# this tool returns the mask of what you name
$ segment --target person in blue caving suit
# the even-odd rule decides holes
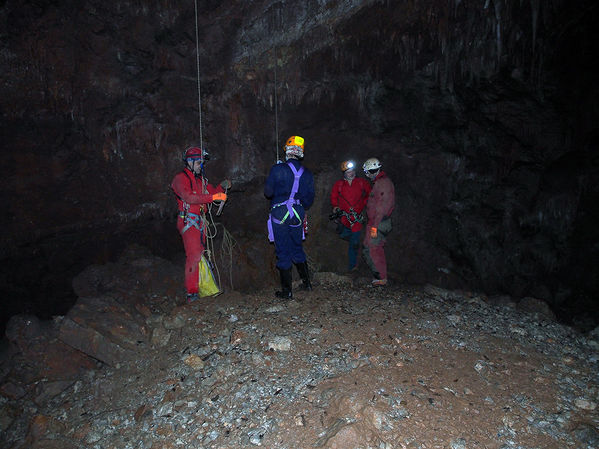
[[[306,255],[303,249],[303,241],[305,237],[303,224],[306,211],[310,208],[314,200],[314,182],[312,173],[301,164],[304,154],[304,139],[299,136],[290,136],[285,145],[286,162],[274,164],[271,168],[264,187],[264,196],[270,200],[271,208],[268,223],[270,241],[274,241],[277,262],[276,266],[280,273],[281,289],[274,294],[278,297],[288,299],[292,298],[292,266],[295,265],[302,281],[302,289],[312,290]]]

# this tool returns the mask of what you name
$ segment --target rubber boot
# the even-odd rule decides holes
[[[298,272],[302,281],[303,282],[301,287],[300,288],[304,290],[310,291],[312,290],[312,286],[309,275],[308,263],[306,262],[301,262],[303,263],[299,263],[295,264]]]
[[[281,291],[276,291],[275,294],[277,298],[292,299],[292,272],[291,268],[287,269],[281,269],[279,268],[281,284]]]

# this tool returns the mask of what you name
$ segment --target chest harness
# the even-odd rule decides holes
[[[205,223],[202,217],[203,213],[204,207],[200,206],[201,213],[198,214],[190,212],[191,205],[184,201],[175,191],[175,194],[181,203],[182,205],[182,210],[180,210],[178,216],[183,219],[184,225],[180,233],[183,234],[192,227],[196,228],[201,234],[201,239],[204,240],[205,236]],[[191,188],[194,193],[197,191],[197,180],[192,178],[184,171],[185,176],[188,178]],[[202,187],[203,185],[203,178],[202,179]]]
[[[287,207],[287,211],[281,220],[274,218],[271,213],[267,222],[268,228],[268,235],[270,243],[274,241],[274,236],[272,224],[273,222],[277,224],[284,224],[289,217],[293,215],[299,220],[299,224],[295,225],[290,225],[288,226],[297,227],[303,225],[301,218],[293,206],[301,204],[300,200],[294,198],[299,188],[299,181],[305,169],[301,166],[298,171],[291,162],[287,162],[287,164],[293,172],[294,180],[292,188],[288,200],[276,204],[271,207],[271,211],[278,207],[285,205]],[[304,231],[303,232],[303,238],[305,238]]]

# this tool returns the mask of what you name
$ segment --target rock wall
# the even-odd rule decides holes
[[[311,214],[311,235],[306,246],[317,267],[342,269],[345,256],[328,221],[328,190],[339,174],[336,169],[342,160],[379,157],[397,186],[396,227],[387,247],[391,273],[399,281],[481,289],[493,293],[542,297],[557,309],[588,305],[599,288],[596,263],[599,259],[597,174],[597,88],[588,55],[597,54],[596,23],[598,9],[593,2],[533,1],[319,1],[199,2],[196,26],[195,4],[167,1],[2,1],[0,19],[5,25],[0,36],[0,104],[4,162],[0,169],[6,213],[1,217],[4,297],[13,298],[19,313],[27,303],[42,303],[57,295],[56,279],[70,279],[87,264],[110,260],[131,240],[152,247],[161,256],[175,258],[182,249],[173,227],[174,203],[168,184],[181,165],[180,154],[189,145],[203,143],[213,155],[207,171],[212,181],[230,176],[235,184],[221,221],[236,240],[235,257],[242,262],[228,270],[237,288],[250,289],[255,281],[274,282],[260,274],[273,267],[272,252],[263,235],[267,206],[261,195],[262,183],[286,136],[296,133],[306,137],[306,165],[316,174],[318,197]],[[201,46],[196,59],[196,31]]]

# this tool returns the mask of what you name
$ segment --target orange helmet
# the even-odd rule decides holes
[[[286,142],[285,146],[285,150],[287,159],[290,157],[296,157],[300,159],[304,157],[304,139],[299,136],[291,136]]]
[[[298,136],[290,136],[286,143],[286,147],[289,146],[297,146],[301,148],[303,151],[304,147],[304,140],[302,137]]]
[[[346,161],[345,161],[341,164],[341,168],[342,172],[344,172],[348,170],[353,169],[355,170],[355,164],[353,161],[349,160]]]

